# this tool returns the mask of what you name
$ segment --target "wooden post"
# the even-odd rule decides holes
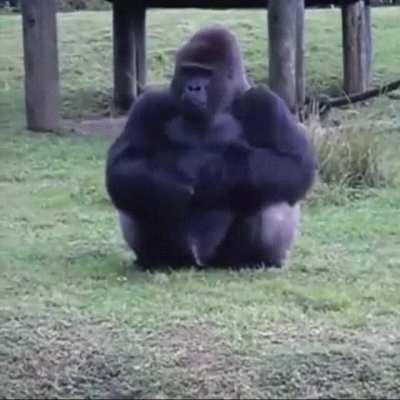
[[[283,98],[292,112],[296,112],[296,30],[297,0],[270,0],[268,12],[269,40],[269,85],[272,90]]]
[[[28,129],[35,131],[56,131],[59,127],[59,107],[60,101],[58,59],[57,38],[56,5],[55,0],[22,0],[22,6],[24,53],[25,75],[25,98],[27,125]]]
[[[354,3],[342,5],[343,46],[344,84],[344,89],[347,94],[361,92],[367,90],[368,86],[368,75],[367,38],[365,4],[364,0],[359,0]]]
[[[373,51],[372,32],[371,11],[370,0],[366,0],[365,9],[365,20],[367,47],[366,51],[367,55],[367,60],[366,58],[367,66],[367,84],[369,89],[372,82],[373,76],[372,66],[373,58]]]
[[[139,94],[144,90],[146,83],[146,75],[147,71],[146,64],[146,9],[143,4],[139,5],[135,7],[134,14],[134,36],[136,52],[137,83],[137,94]]]
[[[134,18],[133,12],[134,8],[129,3],[122,0],[115,0],[113,3],[113,37],[114,59],[114,106],[120,111],[124,112],[129,109],[136,95],[137,90],[136,85],[136,59],[134,37],[134,28],[133,24]]]
[[[306,91],[306,85],[305,66],[304,62],[305,44],[305,31],[304,27],[305,17],[305,0],[298,0],[296,22],[296,27],[297,31],[296,36],[297,43],[296,44],[296,97],[297,107],[299,108],[303,107],[305,103]]]

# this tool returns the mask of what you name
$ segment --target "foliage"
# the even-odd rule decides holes
[[[312,142],[317,155],[319,175],[322,181],[329,185],[336,185],[340,187],[360,188],[367,187],[382,187],[390,182],[390,176],[384,157],[381,140],[378,134],[379,124],[371,121],[363,122],[358,118],[349,118],[347,113],[342,113],[342,118],[339,126],[322,125],[318,118],[311,115],[306,124]]]

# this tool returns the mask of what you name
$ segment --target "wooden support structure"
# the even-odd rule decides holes
[[[343,5],[342,10],[343,44],[344,87],[345,92],[349,94],[361,92],[368,89],[370,77],[371,45],[369,44],[370,36],[370,27],[366,26],[370,23],[367,19],[369,12],[365,9],[370,6],[363,0],[359,0],[355,2]]]
[[[134,0],[106,0],[109,1],[121,1],[125,2],[128,1],[134,4],[138,2],[144,4],[148,8],[163,8],[167,9],[186,8],[213,9],[264,9],[268,7],[271,0]],[[333,5],[340,5],[344,2],[352,2],[357,0],[305,0],[306,7],[330,7]]]
[[[270,87],[286,101],[290,109],[294,112],[305,103],[304,32],[304,8],[335,4],[342,7],[343,41],[344,89],[349,94],[366,90],[371,81],[372,42],[371,31],[370,0],[211,0],[107,0],[113,3],[114,80],[114,102],[116,109],[124,112],[128,110],[135,99],[146,86],[146,10],[153,7],[172,8],[212,8],[216,9],[237,8],[268,8],[269,42]],[[46,131],[56,130],[59,125],[59,82],[57,40],[56,5],[57,0],[22,0],[25,66],[26,112],[28,128],[33,130]]]
[[[144,89],[146,82],[146,76],[147,72],[146,63],[146,9],[141,1],[132,5],[124,1],[113,1],[113,27],[114,49],[114,105],[119,111],[124,112],[128,110],[135,99]]]
[[[136,53],[137,86],[137,94],[139,94],[144,90],[146,83],[147,79],[146,52],[146,8],[142,5],[138,4],[134,10],[134,18],[133,22],[134,28],[134,37]]]
[[[54,131],[58,129],[59,125],[59,102],[60,104],[57,38],[56,5],[56,0],[22,0],[22,7],[24,52],[25,74],[25,98],[27,125],[28,129],[35,131]]]
[[[305,0],[298,0],[296,20],[296,104],[298,108],[302,108],[304,106],[306,98],[306,83],[305,60],[305,53],[306,49],[305,42]]]
[[[114,65],[114,105],[120,111],[127,111],[130,107],[137,94],[137,82],[136,78],[137,74],[136,57],[136,53],[134,37],[134,8],[130,6],[127,2],[119,1],[113,2],[113,33]]]
[[[291,111],[296,112],[296,66],[297,42],[296,38],[297,26],[297,0],[269,0],[268,20],[269,32],[269,85],[272,90],[284,99]]]
[[[372,71],[373,53],[372,29],[371,16],[371,11],[370,0],[366,0],[365,5],[365,16],[366,38],[366,43],[367,61],[366,59],[367,65],[367,72],[368,86],[370,86],[372,82],[373,75]]]

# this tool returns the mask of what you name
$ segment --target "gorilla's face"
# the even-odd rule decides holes
[[[196,126],[211,122],[216,115],[229,109],[236,95],[246,90],[248,86],[242,63],[241,56],[236,38],[224,29],[216,27],[203,30],[196,35],[178,51],[176,61],[174,77],[171,86],[171,90],[179,105],[184,119],[196,122]]]
[[[230,78],[215,67],[191,63],[182,63],[179,70],[179,82],[176,82],[175,88],[184,118],[189,120],[204,121],[210,121],[226,104],[230,104],[233,100],[232,85],[229,85]]]
[[[209,100],[209,91],[210,83],[212,80],[214,70],[200,66],[190,65],[182,65],[180,74],[181,76],[181,86],[180,101],[182,105],[182,111],[185,116],[202,119],[202,118],[206,118]]]

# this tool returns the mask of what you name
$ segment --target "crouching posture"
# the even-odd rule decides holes
[[[283,101],[265,87],[250,87],[247,81],[238,42],[232,33],[221,27],[211,27],[199,31],[177,52],[174,76],[169,88],[144,93],[133,106],[123,132],[109,150],[106,171],[106,186],[113,203],[119,214],[123,236],[138,258],[138,262],[144,266],[215,265],[249,266],[254,265],[281,266],[295,238],[300,212],[299,203],[312,186],[315,170],[314,159],[307,139]]]

